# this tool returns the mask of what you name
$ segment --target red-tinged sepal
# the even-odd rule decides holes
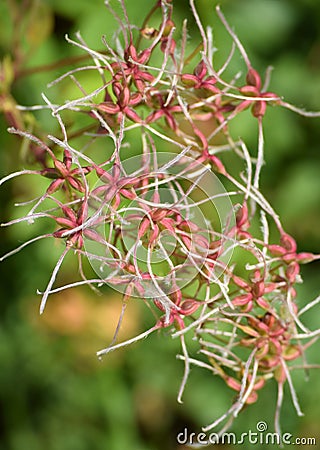
[[[248,293],[249,294],[243,294],[236,297],[232,300],[232,304],[235,306],[246,306],[252,299],[252,294]]]
[[[296,252],[297,248],[297,245],[295,240],[293,237],[286,233],[283,233],[281,236],[280,241],[281,245],[288,251],[286,252],[292,253]]]
[[[305,264],[311,262],[320,258],[320,255],[316,255],[311,253],[305,252],[301,252],[303,253],[298,253],[296,256],[296,260],[299,261],[300,264]]]
[[[296,277],[297,277],[300,271],[300,267],[298,263],[294,261],[287,266],[286,271],[286,276],[288,280],[290,283],[294,283],[296,281]]]
[[[256,299],[256,303],[262,308],[266,310],[270,310],[271,309],[270,305],[264,298],[260,297]]]
[[[205,76],[207,72],[207,68],[206,65],[202,59],[199,64],[198,64],[194,70],[194,74],[198,79],[202,80]]]
[[[141,223],[139,227],[138,233],[138,237],[140,240],[142,236],[146,233],[150,226],[150,220],[148,218],[144,218]]]
[[[254,117],[259,118],[263,117],[266,111],[267,103],[264,101],[258,101],[253,104],[251,111]]]
[[[282,354],[283,358],[288,361],[293,360],[297,358],[301,355],[301,350],[298,346],[294,345],[288,345],[284,350]]]
[[[52,194],[58,190],[60,186],[64,183],[64,179],[60,178],[59,178],[55,180],[49,185],[49,186],[46,191],[49,195]]]
[[[111,102],[104,102],[97,105],[97,109],[108,114],[116,114],[121,111],[120,110],[119,106]]]
[[[57,223],[58,224],[64,227],[66,227],[70,229],[72,229],[75,225],[73,221],[67,218],[60,217],[56,217],[55,220]]]
[[[195,300],[191,299],[186,299],[188,300],[184,300],[181,304],[180,310],[179,312],[184,315],[187,316],[191,315],[195,312],[196,312],[200,305],[200,303]]]
[[[191,74],[184,74],[181,76],[181,80],[183,84],[187,87],[191,87],[190,88],[194,87],[198,84],[198,80],[196,76]]]
[[[248,72],[246,76],[246,81],[248,84],[248,85],[256,87],[260,92],[261,88],[261,78],[259,74],[256,70],[251,67],[248,71]]]

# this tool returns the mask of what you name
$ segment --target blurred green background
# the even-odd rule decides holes
[[[94,352],[110,343],[121,307],[119,295],[107,289],[103,296],[97,298],[89,289],[75,290],[50,298],[45,314],[39,318],[36,290],[44,288],[61,247],[39,241],[1,264],[0,393],[0,450],[129,450],[182,449],[176,442],[176,435],[186,427],[191,432],[212,421],[229,407],[232,394],[221,382],[205,371],[193,369],[182,406],[177,404],[176,397],[184,366],[175,356],[179,350],[179,343],[163,332],[127,349],[118,351],[99,362]],[[71,38],[79,30],[89,46],[102,50],[101,35],[111,36],[117,26],[101,0],[0,0],[0,55],[5,67],[10,67],[10,59],[20,60],[20,77],[6,88],[3,78],[0,95],[10,92],[18,104],[27,105],[42,103],[41,92],[47,92],[51,100],[72,97],[65,84],[48,89],[46,84],[66,70],[62,67],[34,74],[33,67],[53,64],[62,58],[81,57],[82,53],[65,42],[64,37],[67,32]],[[263,72],[269,64],[274,67],[270,89],[282,95],[286,101],[308,110],[320,110],[320,1],[313,0],[222,0],[220,4],[228,20],[234,27],[248,52],[254,66]],[[286,230],[297,238],[299,250],[320,252],[320,119],[306,119],[282,108],[269,109],[265,121],[266,151],[266,166],[263,171],[261,188],[282,218]],[[318,371],[313,371],[307,383],[303,374],[295,372],[294,380],[305,417],[297,418],[288,391],[282,412],[282,430],[301,437],[316,437],[320,449],[320,379]],[[0,109],[7,114],[0,116],[0,176],[28,165],[21,141],[6,132],[9,107],[2,95]],[[239,434],[250,429],[256,432],[256,423],[264,419],[272,431],[276,392],[275,383],[271,382],[260,394],[258,403],[245,410],[234,424],[231,430]],[[13,203],[30,198],[38,190],[31,179],[19,178],[0,189],[1,223],[19,215]],[[217,61],[228,53],[231,43],[214,12],[215,0],[195,0],[204,24],[213,26]],[[1,229],[1,255],[40,231],[45,232],[42,224],[32,226],[22,225]],[[125,339],[147,329],[150,319],[143,305],[129,304],[120,338]],[[319,262],[303,268],[305,284],[299,287],[299,301],[302,305],[319,294]],[[244,137],[249,147],[254,148],[256,140],[255,122],[248,115],[233,131]],[[130,19],[139,26],[151,0],[127,1]],[[173,0],[177,24],[185,17],[190,18],[190,28],[196,33],[187,0]],[[46,114],[35,113],[38,124],[53,135],[57,124]],[[73,279],[75,266],[70,260],[59,281],[66,282]],[[319,313],[312,312],[304,317],[311,330],[319,326]],[[319,344],[308,352],[309,361],[320,363]],[[270,448],[260,444],[251,448]],[[95,82],[88,77],[88,87]],[[30,128],[35,125],[29,117]],[[19,20],[19,13],[26,7]]]

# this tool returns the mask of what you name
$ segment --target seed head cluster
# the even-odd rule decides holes
[[[52,239],[63,243],[63,250],[42,294],[40,310],[42,314],[50,294],[85,284],[97,289],[106,284],[122,292],[124,308],[129,301],[144,301],[155,313],[155,324],[141,335],[117,344],[116,335],[111,345],[97,353],[101,356],[144,338],[153,332],[166,328],[175,337],[180,339],[185,370],[178,397],[181,402],[191,365],[205,368],[220,378],[237,394],[228,412],[203,429],[227,428],[245,405],[257,402],[260,391],[270,379],[275,379],[279,388],[274,427],[280,432],[279,418],[284,384],[288,384],[297,414],[302,414],[291,378],[292,362],[301,359],[300,366],[308,367],[303,351],[319,338],[319,330],[311,331],[301,321],[302,314],[318,303],[318,298],[300,309],[295,286],[301,282],[300,266],[318,259],[317,255],[298,251],[295,239],[284,230],[280,219],[260,190],[260,174],[264,161],[264,142],[263,119],[270,106],[284,107],[312,117],[319,114],[301,111],[287,103],[277,94],[267,90],[268,75],[265,82],[252,66],[244,48],[219,8],[215,12],[230,35],[231,51],[225,62],[216,68],[211,28],[204,29],[193,1],[189,5],[199,32],[196,37],[188,38],[186,19],[180,28],[175,24],[173,1],[158,0],[139,29],[130,22],[124,1],[114,2],[121,9],[119,14],[108,1],[105,5],[121,27],[112,44],[103,37],[104,51],[91,50],[78,32],[76,41],[66,37],[68,42],[86,52],[93,64],[72,69],[50,84],[73,82],[82,93],[79,97],[57,105],[43,95],[45,104],[59,124],[60,133],[42,140],[23,130],[11,127],[10,132],[29,139],[37,156],[41,153],[41,168],[13,173],[2,179],[1,184],[17,176],[30,175],[48,179],[48,184],[26,215],[2,225],[6,226],[21,222],[31,223],[42,218],[51,219],[52,227],[47,234],[35,237],[3,256],[2,260],[39,239]],[[234,138],[230,125],[248,110],[257,125],[257,148],[250,151],[241,137]],[[68,285],[55,287],[55,282],[64,260],[70,252],[78,259],[80,279]],[[98,73],[100,81],[95,90],[88,93],[76,76],[86,71]],[[238,54],[245,63],[244,73],[230,74],[229,65]],[[189,355],[188,344],[189,335],[198,343],[198,355]],[[86,130],[74,131],[74,124],[87,120]],[[90,262],[92,270],[89,275],[84,269],[84,262]]]

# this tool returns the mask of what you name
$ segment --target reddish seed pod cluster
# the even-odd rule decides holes
[[[280,387],[275,425],[278,431],[283,385],[288,381],[296,410],[301,413],[291,379],[291,361],[301,358],[307,346],[316,341],[319,331],[309,331],[301,321],[301,315],[308,307],[300,309],[295,284],[301,282],[300,265],[318,259],[317,255],[298,251],[294,238],[284,231],[281,221],[259,189],[259,180],[264,150],[263,119],[269,105],[288,106],[275,94],[267,90],[219,8],[217,12],[245,62],[245,80],[234,73],[234,78],[223,79],[224,71],[213,65],[211,33],[204,30],[192,0],[190,6],[201,35],[200,51],[192,51],[193,58],[185,56],[189,44],[186,28],[182,30],[181,42],[177,41],[172,1],[158,0],[146,18],[158,17],[159,27],[150,27],[146,20],[139,33],[124,19],[115,51],[106,41],[107,53],[92,52],[83,41],[70,41],[92,55],[102,82],[95,91],[57,106],[49,105],[61,128],[59,137],[48,136],[49,145],[23,130],[11,129],[13,133],[29,138],[36,155],[42,150],[41,170],[26,170],[12,174],[1,180],[1,184],[15,176],[27,174],[49,178],[49,184],[26,216],[3,225],[26,221],[31,222],[44,217],[52,219],[52,229],[44,236],[37,237],[5,255],[2,260],[42,237],[65,241],[65,247],[42,295],[41,313],[50,294],[64,290],[67,286],[53,287],[65,256],[71,250],[78,256],[81,279],[71,285],[109,285],[123,293],[123,303],[143,299],[156,315],[155,326],[137,337],[101,350],[99,356],[143,338],[156,330],[167,328],[181,340],[185,373],[179,394],[181,400],[191,364],[207,368],[237,392],[236,400],[224,418],[233,420],[245,404],[257,402],[259,390],[273,377]],[[233,137],[229,124],[249,108],[258,127],[257,158],[253,158],[243,141]],[[85,131],[79,130],[74,136],[84,138],[80,145],[63,120],[64,109],[73,114],[73,123],[84,116],[91,122]],[[191,358],[186,347],[189,333],[199,343],[199,353]],[[103,141],[102,149],[113,147],[108,156],[96,158],[95,145]],[[83,260],[89,261],[96,275],[83,273]],[[234,174],[233,159],[238,157],[242,170]],[[278,236],[270,241],[269,225],[277,228]],[[76,80],[76,70],[55,81],[62,82],[71,74],[71,81]],[[218,190],[217,186],[225,182],[233,188]],[[219,419],[204,429],[212,429],[223,421]]]

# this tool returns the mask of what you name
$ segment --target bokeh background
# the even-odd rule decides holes
[[[163,331],[133,346],[111,354],[100,363],[94,353],[110,342],[121,307],[120,296],[108,289],[99,298],[88,289],[77,289],[53,296],[43,316],[38,315],[39,298],[35,289],[43,289],[61,248],[45,242],[38,242],[1,264],[0,301],[0,450],[129,450],[183,449],[176,443],[176,435],[185,428],[197,432],[230,406],[231,392],[210,374],[200,370],[193,370],[182,405],[178,405],[176,397],[183,370],[182,363],[175,358],[180,344]],[[64,38],[66,32],[72,38],[78,29],[90,46],[102,50],[101,35],[111,36],[117,25],[101,0],[0,0],[0,55],[2,63],[0,86],[0,176],[29,165],[26,145],[6,131],[11,114],[17,114],[14,104],[29,105],[42,103],[41,92],[47,92],[51,99],[69,98],[71,85],[56,86],[48,90],[46,84],[65,71],[56,61],[73,58],[81,64],[82,52],[67,44]],[[221,0],[221,7],[245,46],[255,67],[263,72],[270,64],[274,67],[270,89],[282,95],[286,101],[308,110],[320,110],[320,1],[313,0]],[[282,217],[286,230],[296,238],[300,250],[320,252],[320,119],[306,119],[282,108],[268,109],[265,121],[266,149],[266,166],[263,171],[261,187],[264,193]],[[282,430],[298,437],[315,437],[318,443],[314,448],[320,448],[320,372],[309,373],[309,380],[301,373],[294,373],[294,379],[304,416],[297,418],[288,391],[282,412]],[[260,394],[258,403],[243,411],[231,429],[236,433],[256,431],[256,422],[264,420],[272,431],[277,386],[271,381]],[[14,203],[31,197],[38,190],[31,178],[19,178],[0,187],[1,223],[18,216]],[[196,0],[204,24],[213,26],[218,61],[230,50],[230,40],[214,13],[214,0]],[[137,301],[129,305],[120,336],[123,340],[148,328],[150,317]],[[32,227],[24,225],[1,229],[1,255],[38,232],[45,231],[38,224]],[[304,284],[299,287],[299,303],[304,304],[319,294],[319,262],[303,268]],[[37,113],[23,117],[30,129],[42,128],[53,134],[57,124],[46,114]],[[233,130],[245,138],[249,146],[255,148],[256,132],[249,114]],[[153,2],[149,0],[127,1],[130,19],[139,26],[144,13]],[[194,27],[187,0],[173,0],[177,24],[185,17],[190,18],[190,36]],[[319,308],[304,316],[310,329],[319,327]],[[66,266],[60,282],[72,280],[76,269],[71,260]],[[308,354],[309,362],[320,363],[318,344]],[[18,69],[10,83],[12,61]],[[95,81],[89,75],[83,82],[93,86]],[[34,69],[49,65],[51,70]],[[266,448],[262,443],[251,448]]]

